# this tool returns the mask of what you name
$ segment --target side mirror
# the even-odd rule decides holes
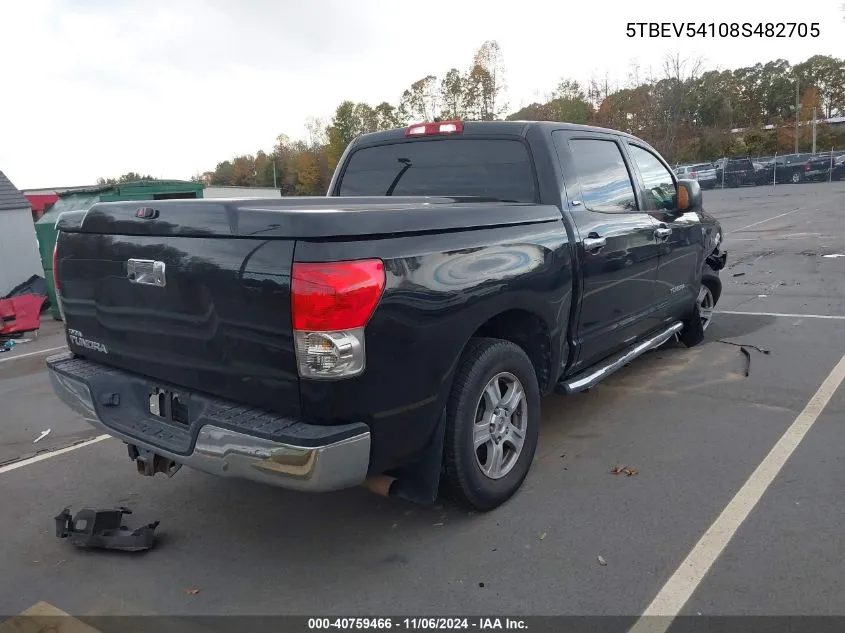
[[[702,194],[700,185],[697,180],[690,180],[684,179],[678,181],[677,211],[684,212],[700,208],[702,204]]]

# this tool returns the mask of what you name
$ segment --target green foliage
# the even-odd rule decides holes
[[[108,185],[123,184],[131,182],[156,180],[152,175],[144,175],[134,172],[127,172],[116,179],[114,178],[98,178],[97,183],[99,185]]]
[[[675,57],[667,56],[660,75],[643,78],[635,67],[626,86],[613,89],[608,78],[583,85],[572,79],[561,79],[549,95],[508,115],[507,120],[544,120],[597,125],[626,131],[650,142],[672,163],[706,161],[729,155],[769,155],[794,151],[794,122],[797,114],[803,122],[811,118],[814,105],[819,119],[845,114],[845,60],[819,54],[793,66],[787,60],[777,59],[742,68],[700,72],[700,63]],[[394,105],[385,101],[377,105],[346,100],[339,104],[327,124],[311,118],[307,125],[308,141],[293,141],[281,134],[271,152],[234,157],[193,178],[216,185],[273,186],[274,182],[284,195],[325,195],[334,168],[350,142],[362,134],[404,126],[412,122],[454,119],[467,120],[502,120],[508,107],[501,101],[506,82],[503,55],[499,44],[491,39],[480,46],[466,68],[452,67],[441,77],[431,74],[412,82]],[[817,148],[845,148],[845,131],[817,125]],[[802,126],[798,141],[803,152],[811,149],[810,126]],[[802,104],[796,113],[796,88]],[[127,173],[123,178],[150,178]],[[743,128],[742,133],[731,133],[734,128]]]

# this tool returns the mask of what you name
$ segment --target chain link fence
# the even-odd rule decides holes
[[[817,153],[778,154],[767,156],[722,157],[712,162],[703,162],[675,165],[675,173],[680,178],[698,180],[703,189],[723,189],[750,186],[773,186],[811,182],[826,183],[845,179],[845,148],[831,148]]]

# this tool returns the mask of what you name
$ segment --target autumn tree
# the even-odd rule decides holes
[[[584,84],[575,79],[562,79],[550,93],[506,117],[510,120],[547,120],[600,125],[633,133],[655,146],[670,162],[711,160],[741,153],[761,155],[793,151],[795,119],[809,120],[815,104],[819,120],[845,114],[845,60],[820,54],[794,65],[780,58],[739,68],[703,70],[700,60],[668,55],[656,75],[633,65],[623,86],[608,75],[593,76]],[[482,43],[466,66],[455,66],[439,76],[430,73],[412,83],[394,103],[384,102],[374,106],[364,102],[342,101],[328,122],[312,117],[305,123],[305,140],[294,140],[283,134],[278,137],[272,151],[234,157],[219,163],[215,169],[194,178],[220,185],[272,186],[274,166],[278,186],[284,195],[324,195],[334,167],[347,146],[360,134],[399,127],[415,122],[443,119],[494,120],[505,116],[504,60],[498,43],[492,40]],[[845,130],[818,122],[817,139],[819,148],[845,147]],[[100,182],[114,183],[150,177],[130,174]],[[801,146],[809,148],[810,125],[803,128]],[[800,91],[801,112],[796,112],[796,86]]]
[[[795,74],[800,78],[802,85],[810,86],[816,89],[818,93],[818,101],[817,105],[820,109],[819,115],[826,118],[845,113],[845,61],[830,56],[820,55],[815,55],[804,62],[795,66]]]
[[[337,163],[347,146],[359,135],[393,128],[400,126],[397,108],[385,102],[373,107],[365,103],[356,103],[349,101],[344,101],[337,108],[328,126],[322,126],[323,132],[319,133],[313,131],[309,133],[314,148],[325,145],[328,163],[333,168]]]
[[[461,119],[465,118],[465,106],[464,93],[467,81],[465,76],[456,68],[451,68],[440,82],[440,101],[442,105],[441,110],[442,117],[446,119]]]
[[[568,79],[561,81],[545,103],[534,103],[507,117],[508,120],[540,120],[566,122],[580,124],[588,124],[593,114],[593,108],[587,100],[586,93],[577,81]]]
[[[124,184],[126,183],[142,181],[152,181],[157,179],[150,175],[142,175],[138,173],[130,171],[116,178],[97,178],[97,184],[101,186],[106,185]]]
[[[414,122],[432,121],[439,116],[440,97],[437,77],[433,75],[428,75],[411,84],[410,88],[404,91],[401,97],[398,109],[398,117],[403,124]]]

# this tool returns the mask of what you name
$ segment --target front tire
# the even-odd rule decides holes
[[[444,484],[449,495],[462,505],[481,511],[492,510],[511,498],[521,486],[529,471],[537,447],[540,419],[540,395],[536,372],[526,353],[514,343],[500,339],[478,338],[470,341],[460,361],[446,409],[446,431],[444,453]]]
[[[702,332],[705,332],[711,323],[716,303],[716,297],[710,285],[707,281],[703,281],[700,288],[699,294],[697,299],[699,316],[702,327]]]

